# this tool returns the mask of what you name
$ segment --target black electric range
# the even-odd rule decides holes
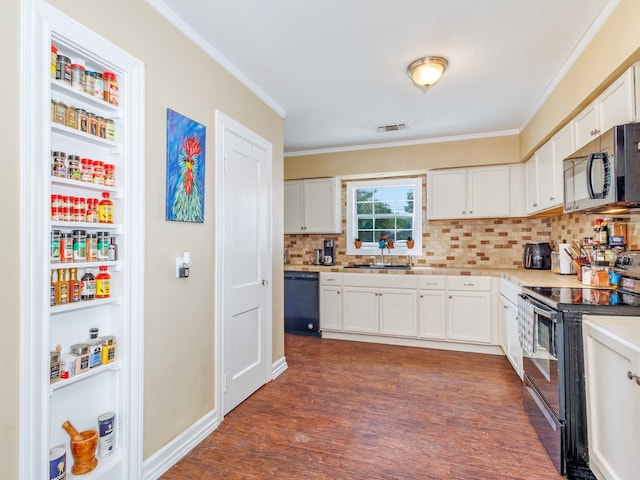
[[[640,295],[615,289],[601,288],[545,287],[539,287],[525,286],[522,293],[527,294],[555,310],[568,311],[578,311],[590,314],[617,315],[640,315]]]
[[[582,330],[582,319],[585,314],[599,315],[640,316],[640,294],[615,289],[552,287],[523,287],[521,295],[525,303],[533,304],[538,344],[543,345],[542,356],[525,352],[523,356],[523,398],[525,409],[544,446],[561,474],[571,479],[596,480],[589,466]],[[540,375],[540,365],[546,366]]]

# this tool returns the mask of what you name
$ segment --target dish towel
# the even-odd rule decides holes
[[[536,351],[536,346],[537,342],[536,333],[535,322],[534,305],[523,298],[519,296],[518,303],[518,329],[520,345],[526,354],[533,355]]]

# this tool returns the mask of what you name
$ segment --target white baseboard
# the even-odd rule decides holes
[[[146,460],[143,464],[143,476],[144,480],[155,480],[159,478],[210,434],[217,429],[218,425],[217,412],[212,410],[158,451]]]
[[[288,365],[286,361],[286,358],[284,356],[272,363],[272,380],[274,380],[288,368]]]
[[[144,480],[155,480],[159,478],[210,434],[217,429],[218,425],[217,413],[213,410],[208,413],[162,448],[146,460],[143,465],[143,476]],[[285,357],[283,356],[272,364],[272,381],[276,378],[288,368]]]

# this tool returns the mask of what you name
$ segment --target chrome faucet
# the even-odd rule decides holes
[[[384,265],[384,249],[386,248],[389,253],[390,251],[386,237],[381,237],[378,243],[379,243],[380,252],[381,260],[380,265]]]

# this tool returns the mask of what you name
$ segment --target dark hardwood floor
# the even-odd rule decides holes
[[[210,479],[355,479],[387,480],[391,479],[526,480],[560,479],[523,410],[520,381],[505,357],[396,346],[391,346],[286,335],[285,344],[288,369],[274,381],[266,385],[226,416],[224,421],[213,433],[163,476],[161,480]]]

